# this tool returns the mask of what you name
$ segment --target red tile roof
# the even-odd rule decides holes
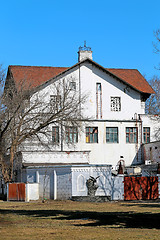
[[[44,83],[48,80],[56,76],[60,73],[68,69],[67,67],[50,67],[32,66],[20,66],[10,65],[9,68],[16,84],[18,87],[18,84],[24,80],[27,82],[28,86],[31,86],[29,87],[34,88]]]
[[[21,82],[25,80],[30,87],[34,88],[42,84],[66,70],[70,68],[66,67],[57,67],[27,66],[19,66],[9,65],[9,70],[13,77],[16,84],[17,86],[19,82]],[[139,91],[143,93],[150,93],[148,94],[154,93],[153,89],[151,87],[145,79],[140,73],[138,70],[134,69],[122,69],[106,68],[106,70],[118,77],[118,78],[131,86]],[[101,67],[101,66],[97,64],[97,66]],[[95,65],[96,63],[92,61]],[[77,65],[77,64],[73,66],[73,67]]]
[[[149,84],[137,69],[121,69],[107,68],[108,72],[109,71],[118,77],[123,80],[127,83],[132,86],[139,91],[145,93],[155,93],[154,91]]]

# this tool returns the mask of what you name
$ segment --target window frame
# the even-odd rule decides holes
[[[115,96],[111,96],[110,99],[110,110],[113,112],[120,112],[121,110],[121,97]],[[118,103],[117,101],[118,99]]]
[[[119,131],[118,127],[106,127],[106,139],[106,143],[119,143]],[[116,128],[116,131],[112,131],[110,130],[115,130]],[[107,133],[108,135],[110,137],[107,137]],[[108,142],[107,140],[108,138],[109,140]],[[113,138],[113,142],[112,140]],[[107,131],[108,130],[110,131]]]
[[[67,144],[72,143],[72,144],[74,143],[78,143],[78,127],[74,126],[65,126],[65,141]]]
[[[86,127],[86,143],[98,143],[98,127]]]
[[[150,127],[143,127],[143,143],[150,143]],[[147,131],[148,128],[149,131]],[[149,138],[149,142],[148,140]],[[147,141],[146,142],[146,140],[147,140]]]
[[[138,127],[126,127],[126,143],[134,143],[132,144],[138,143]],[[127,131],[128,128],[129,131]],[[134,131],[135,129],[137,131]],[[131,131],[132,129],[133,131]],[[128,141],[127,139],[128,137]]]
[[[59,144],[59,127],[57,126],[53,126],[52,129],[52,143],[55,144]],[[55,138],[55,142],[54,140]],[[58,131],[57,132],[57,130],[58,130]],[[57,136],[58,136],[58,137],[57,138]],[[54,139],[53,140],[53,138],[54,138]]]
[[[59,111],[61,107],[61,95],[50,95],[50,110],[54,112],[55,113]]]
[[[75,81],[71,81],[70,83],[69,81],[69,89],[75,91],[76,91],[76,82]]]

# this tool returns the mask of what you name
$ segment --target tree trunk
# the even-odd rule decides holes
[[[14,166],[14,162],[15,148],[14,146],[11,146],[10,153],[10,180],[12,183],[13,179],[13,172],[14,168],[13,170]]]
[[[3,152],[3,145],[1,141],[0,142],[0,161],[1,175],[3,176],[1,176],[4,180],[5,184],[6,183],[12,182],[13,178],[13,169],[14,153],[14,147],[11,148],[10,155],[10,161],[8,161]]]

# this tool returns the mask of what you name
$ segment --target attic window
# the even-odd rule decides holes
[[[114,112],[121,111],[121,98],[119,97],[111,97],[111,111],[116,111]]]
[[[75,92],[76,88],[76,82],[70,82],[69,85],[70,90],[74,90]]]
[[[61,106],[61,96],[59,95],[50,95],[50,103],[51,111],[55,113],[60,110]]]

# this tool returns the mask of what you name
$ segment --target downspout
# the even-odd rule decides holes
[[[143,125],[141,116],[139,115],[140,122],[141,130],[141,162],[143,158],[143,151],[142,147],[143,137]]]
[[[135,147],[137,158],[137,163],[139,159],[138,154],[138,144],[139,140],[138,142],[139,138],[138,140],[139,133],[138,135],[139,130],[138,132],[139,128],[138,127],[137,114],[135,114],[136,125],[135,123],[137,131],[136,133],[137,137],[137,141],[135,145]]]
[[[60,124],[61,128],[61,150],[60,150],[62,153],[63,149],[63,124],[62,123]]]
[[[60,151],[63,152],[64,148],[63,147],[63,142],[64,136],[63,135],[64,133],[63,128],[63,124],[61,119],[60,126],[60,137],[61,135],[60,139],[60,143],[61,147]],[[65,83],[65,79],[63,79],[63,91],[64,91],[66,91],[64,89]],[[63,93],[63,97],[64,96],[64,92]]]

